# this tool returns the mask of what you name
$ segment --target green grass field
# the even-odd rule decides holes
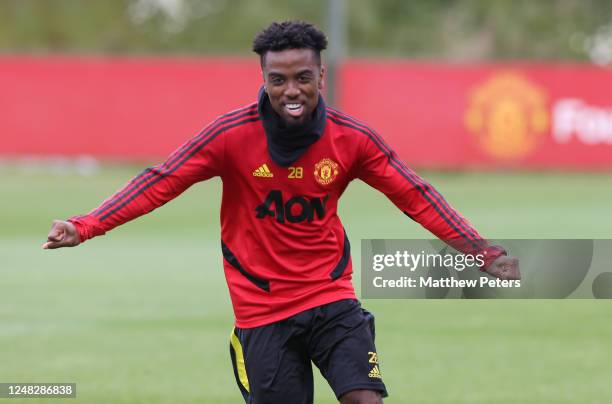
[[[74,249],[47,251],[40,249],[52,220],[88,211],[141,169],[133,167],[107,167],[93,176],[83,177],[72,174],[45,174],[0,167],[0,382],[76,382],[78,403],[241,403],[241,397],[235,385],[228,354],[228,340],[233,318],[222,270],[219,236],[220,181],[201,183],[160,210]],[[377,343],[383,376],[391,395],[387,403],[612,403],[612,302],[589,300],[368,300],[363,303],[377,317]],[[612,174],[429,173],[424,174],[485,236],[501,238],[612,238]],[[429,237],[384,197],[361,183],[351,184],[339,208],[352,244],[358,285],[360,238],[396,238]],[[325,381],[317,374],[315,403],[337,402]]]

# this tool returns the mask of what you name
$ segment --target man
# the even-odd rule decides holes
[[[386,194],[402,211],[443,240],[464,252],[485,254],[484,271],[504,279],[519,277],[516,259],[507,256],[501,247],[489,246],[469,223],[452,208],[437,191],[404,165],[378,134],[359,121],[327,106],[320,95],[324,76],[320,52],[326,48],[327,41],[323,33],[310,24],[292,21],[272,24],[255,37],[253,49],[260,57],[264,84],[259,93],[257,102],[223,115],[178,149],[163,164],[147,169],[89,214],[54,223],[43,249],[74,246],[161,206],[197,182],[216,176],[222,177],[221,244],[225,271],[235,315],[235,329],[231,335],[230,352],[237,383],[247,403],[313,403],[312,361],[320,369],[341,403],[380,403],[387,394],[381,375],[374,343],[374,318],[357,301],[351,281],[352,271],[349,242],[337,213],[338,200],[351,180],[359,178]]]

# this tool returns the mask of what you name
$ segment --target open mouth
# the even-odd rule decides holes
[[[288,103],[290,104],[285,104],[284,107],[287,113],[291,116],[296,118],[302,116],[304,109],[304,105],[300,103]]]

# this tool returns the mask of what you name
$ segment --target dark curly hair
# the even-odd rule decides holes
[[[289,49],[312,49],[315,53],[320,65],[321,59],[320,54],[327,46],[327,39],[324,33],[313,25],[309,23],[301,21],[285,21],[283,22],[274,22],[255,36],[253,43],[253,51],[259,55],[262,66],[263,65],[265,54],[269,51],[281,51]]]

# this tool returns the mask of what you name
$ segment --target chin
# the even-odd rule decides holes
[[[303,116],[298,118],[292,117],[284,117],[283,121],[288,127],[297,126],[304,124],[306,121],[305,116],[304,118]]]

